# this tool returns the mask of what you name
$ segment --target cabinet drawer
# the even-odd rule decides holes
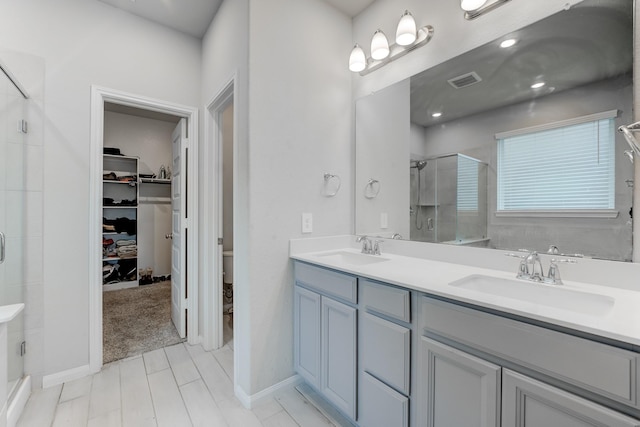
[[[407,427],[409,423],[409,401],[407,397],[402,395],[366,373],[362,374],[362,382],[359,387],[360,403],[359,412],[361,415],[359,419],[359,425],[366,427]]]
[[[409,395],[410,387],[410,330],[407,328],[362,311],[360,332],[362,335],[361,348],[363,370],[369,373],[405,395]]]
[[[298,262],[294,264],[296,282],[305,286],[316,290],[323,294],[340,298],[349,302],[357,303],[357,281],[356,277],[326,269]]]
[[[422,321],[426,331],[431,331],[439,335],[495,356],[633,407],[638,407],[638,354],[611,346],[521,322],[509,319],[426,297],[421,297]]]
[[[407,290],[373,282],[362,278],[360,282],[361,302],[368,309],[401,321],[408,323],[411,321],[410,312],[410,292]]]

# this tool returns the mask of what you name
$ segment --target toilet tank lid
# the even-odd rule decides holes
[[[233,256],[233,251],[223,251],[222,254],[224,256]]]

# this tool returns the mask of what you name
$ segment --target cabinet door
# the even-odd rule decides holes
[[[295,285],[294,290],[294,368],[309,384],[317,388],[320,388],[320,360],[321,326],[320,320],[321,310],[321,299],[320,295]]]
[[[355,420],[356,412],[356,309],[322,296],[322,358],[321,393],[345,414]]]
[[[418,377],[418,395],[416,400],[419,410],[417,425],[432,427],[449,427],[454,426],[477,427],[500,427],[500,399],[501,367],[442,344],[425,337],[421,337],[420,362]]]
[[[502,427],[591,427],[596,426],[619,427],[640,427],[640,422],[609,409],[556,388],[525,376],[505,369],[503,377],[502,416]]]

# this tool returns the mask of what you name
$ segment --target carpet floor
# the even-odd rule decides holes
[[[166,281],[130,289],[103,292],[103,360],[104,364],[184,341],[179,336],[171,320],[171,281]]]

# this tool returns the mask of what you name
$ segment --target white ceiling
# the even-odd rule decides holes
[[[133,14],[139,16],[198,38],[202,38],[223,0],[98,0],[105,3]]]
[[[339,10],[351,17],[357,16],[361,12],[374,2],[376,0],[324,0],[325,2],[330,4]]]
[[[202,38],[223,0],[98,0],[100,1],[133,14],[139,16],[198,38]],[[354,17],[376,0],[323,0],[349,16]]]

